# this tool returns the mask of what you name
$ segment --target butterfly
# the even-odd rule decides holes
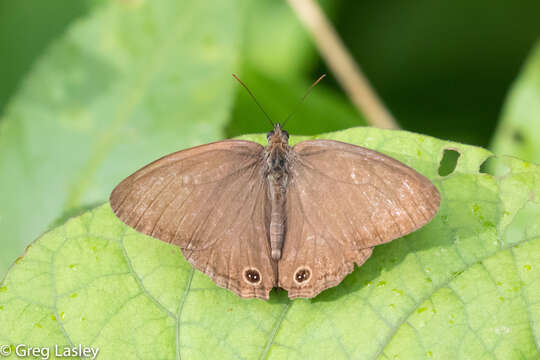
[[[241,140],[223,140],[179,151],[165,156],[140,169],[121,182],[111,193],[110,204],[115,214],[126,224],[140,232],[179,247],[187,260],[197,269],[206,274],[219,286],[230,290],[242,297],[268,299],[270,291],[277,286],[287,290],[289,298],[310,298],[331,287],[338,285],[354,268],[354,264],[361,266],[370,256],[374,247],[413,232],[431,221],[440,207],[440,193],[426,177],[397,160],[373,150],[337,141],[320,139],[303,141],[291,147],[288,143],[289,135],[278,122],[267,135],[267,145]]]

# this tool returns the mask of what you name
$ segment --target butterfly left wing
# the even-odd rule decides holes
[[[428,179],[399,161],[372,150],[331,140],[315,140],[301,142],[295,146],[290,165],[286,204],[287,217],[286,236],[278,270],[278,285],[287,290],[290,298],[315,296],[322,291],[340,283],[344,277],[352,271],[355,263],[360,265],[370,257],[373,247],[405,235],[428,223],[438,211],[440,200],[439,192]]]
[[[267,187],[262,175],[263,147],[255,142],[236,140],[225,140],[184,150],[165,156],[137,171],[120,183],[113,191],[110,198],[110,204],[116,215],[125,223],[143,233],[179,247],[186,258],[194,267],[210,276],[217,285],[228,289],[243,297],[255,297],[267,299],[276,282],[276,266],[270,256],[267,214],[268,210]]]

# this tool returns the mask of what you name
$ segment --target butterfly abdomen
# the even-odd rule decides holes
[[[272,132],[268,136],[269,143],[265,150],[265,158],[266,164],[265,175],[267,178],[269,188],[271,209],[269,232],[270,238],[271,257],[275,262],[281,259],[285,233],[285,222],[286,218],[285,209],[285,204],[289,167],[289,156],[292,151],[288,144],[288,134],[282,130],[278,123]]]
[[[280,260],[285,234],[285,219],[286,221],[285,206],[286,192],[288,179],[287,162],[286,156],[275,148],[268,160],[269,169],[267,178],[270,192],[271,213],[270,220],[270,238],[271,256],[274,261]]]
[[[273,260],[278,261],[281,257],[281,253],[285,232],[285,200],[286,186],[283,186],[282,179],[277,179],[273,176],[269,176],[269,181],[271,201],[270,232],[271,255]],[[287,177],[286,173],[284,176]]]

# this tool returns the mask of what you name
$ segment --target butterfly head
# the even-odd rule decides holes
[[[283,129],[282,130],[281,124],[277,123],[274,124],[274,129],[268,133],[267,134],[267,138],[269,145],[275,145],[279,144],[288,145],[288,142],[289,136],[288,132]]]

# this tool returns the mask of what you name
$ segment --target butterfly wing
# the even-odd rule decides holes
[[[168,155],[142,168],[121,182],[113,191],[110,197],[111,206],[117,216],[128,225],[143,233],[180,247],[185,257],[194,267],[210,276],[217,285],[231,290],[243,297],[255,297],[267,299],[269,292],[276,284],[276,265],[272,263],[269,249],[267,211],[268,213],[267,187],[262,175],[263,147],[256,143],[247,141],[227,140],[191,148]]]
[[[299,143],[293,148],[294,155],[290,162],[290,174],[287,192],[287,228],[282,258],[279,263],[279,286],[287,290],[290,298],[301,297],[312,297],[324,290],[340,283],[344,277],[352,271],[355,263],[361,265],[371,255],[372,247],[405,235],[421,227],[430,221],[438,211],[441,195],[431,182],[413,169],[398,161],[375,151],[349,144],[328,140],[313,140]]]

